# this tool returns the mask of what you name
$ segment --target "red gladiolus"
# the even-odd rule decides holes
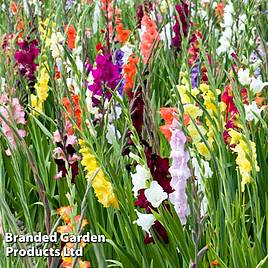
[[[74,49],[75,47],[76,31],[73,25],[70,25],[67,29],[67,36],[68,34],[67,42],[69,49]]]
[[[134,81],[137,71],[136,64],[137,64],[139,59],[135,57],[133,56],[135,55],[131,55],[128,60],[128,63],[123,66],[123,70],[125,75],[125,80],[124,91],[128,96],[131,100],[132,96],[132,90],[134,86]]]

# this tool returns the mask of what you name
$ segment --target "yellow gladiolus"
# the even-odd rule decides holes
[[[99,202],[105,207],[114,206],[112,207],[119,208],[118,200],[117,199],[113,191],[113,188],[111,183],[107,180],[105,175],[102,169],[100,169],[98,173],[96,175],[92,182],[92,186],[95,192],[96,197],[97,197]],[[81,163],[84,167],[85,173],[86,171],[86,176],[87,180],[91,180],[93,176],[96,171],[99,167],[99,165],[95,157],[90,151],[83,140],[79,140],[79,143],[81,147],[80,151],[79,151],[82,155],[82,159]]]

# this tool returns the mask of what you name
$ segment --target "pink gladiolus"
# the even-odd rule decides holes
[[[25,125],[26,123],[25,117],[25,113],[17,98],[11,99],[13,100],[8,100],[7,94],[3,94],[0,98],[2,106],[0,108],[0,113],[3,117],[0,117],[0,122],[2,126],[3,130],[4,133],[10,144],[13,149],[16,147],[16,144],[13,132],[11,128],[10,128],[8,124],[13,125],[13,126],[20,137],[20,138],[24,138],[26,135],[26,131],[22,129],[19,129],[18,126],[14,126],[13,122],[17,125],[20,124]],[[9,155],[11,154],[10,150],[9,149],[5,152]],[[4,118],[5,120],[2,119]]]
[[[142,19],[141,24],[142,35],[141,36],[141,47],[140,45],[141,52],[143,56],[143,61],[145,64],[147,63],[152,52],[152,49],[155,48],[160,39],[160,37],[157,31],[156,25],[154,21],[146,14],[145,14]]]

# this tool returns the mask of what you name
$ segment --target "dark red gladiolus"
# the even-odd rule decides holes
[[[140,86],[135,92],[133,96],[133,98],[130,104],[130,109],[132,121],[135,128],[139,136],[141,137],[142,131],[143,121],[143,117],[144,103],[142,93],[142,89]]]
[[[172,45],[177,49],[175,50],[180,51],[181,47],[182,39],[187,36],[189,27],[189,8],[187,3],[185,2],[182,3],[177,5],[176,8],[177,14],[175,14],[175,25],[173,26],[173,30],[175,34],[175,35],[172,40]],[[181,36],[181,32],[183,33],[183,37]],[[182,30],[181,28],[182,25]],[[181,27],[180,25],[181,23]]]
[[[171,177],[169,171],[169,159],[167,158],[162,158],[156,154],[152,154],[152,148],[148,146],[147,145],[145,149],[145,153],[147,160],[147,164],[153,177],[161,186],[165,192],[170,193],[174,191],[170,185],[170,183]]]
[[[165,243],[168,243],[169,242],[166,230],[165,229],[162,224],[158,221],[155,221],[153,227],[152,227],[156,233],[156,235],[157,235],[162,238]],[[144,241],[145,244],[153,243],[154,241],[152,236],[151,236],[147,233],[145,238]]]

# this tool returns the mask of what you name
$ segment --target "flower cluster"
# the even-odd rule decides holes
[[[65,207],[60,207],[57,211],[57,212],[63,221],[64,221],[65,225],[57,227],[57,232],[60,233],[65,233],[74,234],[77,230],[77,226],[78,226],[81,219],[81,215],[75,215],[73,209],[70,205]],[[73,257],[69,256],[65,256],[62,254],[61,262],[61,266],[65,268],[71,268],[73,265]],[[77,261],[79,268],[90,268],[90,263],[87,261],[82,261],[79,257]],[[64,248],[68,249],[65,251],[71,250],[69,249],[75,248],[76,244],[69,242],[64,245]],[[87,219],[83,219],[82,222],[81,229],[83,229],[88,223]],[[84,248],[85,244],[85,243],[80,241],[79,246]],[[64,250],[63,248],[62,251]]]
[[[115,60],[117,67],[118,65],[118,70],[120,74],[120,78],[122,75],[123,68],[124,62],[124,52],[120,49],[116,51],[115,56]],[[126,80],[124,77],[118,86],[118,90],[117,88],[118,93],[122,96],[124,87],[125,85],[125,80]]]
[[[220,115],[221,121],[224,121],[222,113],[225,109],[225,107],[224,103],[220,102],[221,103],[217,104],[218,95],[222,93],[221,92],[218,88],[214,93],[211,89],[209,85],[205,84],[202,83],[199,88],[202,93],[203,102],[206,109],[211,118],[216,120],[215,121],[217,126],[220,127],[219,122],[218,123],[216,119],[217,119],[218,113],[217,105],[219,105]],[[212,144],[214,140],[213,123],[206,116],[206,120],[205,122],[208,130],[206,134],[208,139],[207,140],[209,145],[213,145]]]
[[[49,48],[51,45],[51,35],[54,28],[55,26],[56,28],[56,23],[54,22],[50,22],[50,19],[48,18],[44,19],[46,20],[41,21],[38,28],[40,33],[40,37],[42,41],[43,41],[46,48]]]
[[[229,1],[227,5],[224,8],[224,21],[222,25],[222,27],[224,30],[222,33],[222,35],[219,41],[220,42],[220,46],[218,47],[217,52],[219,54],[227,52],[229,53],[233,52],[233,50],[231,44],[233,32],[232,26],[233,28],[233,13],[234,11],[232,2]]]
[[[116,40],[123,44],[127,42],[129,38],[131,31],[124,28],[121,16],[121,10],[117,7],[114,8],[114,2],[112,1],[111,0],[108,4],[108,19],[109,23],[108,25],[109,35],[109,39],[112,40],[114,32],[113,27],[113,19],[115,23]],[[106,11],[106,5],[103,5],[103,10]]]
[[[183,3],[177,5],[176,8],[177,14],[175,14],[175,20],[176,22],[174,26],[173,25],[173,30],[175,34],[175,35],[172,40],[172,44],[178,51],[181,49],[181,45],[183,38],[183,36],[181,36],[181,32],[183,33],[184,37],[186,37],[188,33],[189,27],[189,7],[186,1],[181,2]],[[180,24],[181,26],[182,24],[182,30],[181,28]]]
[[[142,141],[146,158],[147,165],[141,165],[139,162],[139,156],[135,156],[134,158],[132,153],[128,154],[133,157],[138,163],[135,168],[137,173],[131,173],[134,195],[136,199],[135,206],[146,210],[146,214],[144,214],[137,212],[138,216],[138,220],[134,221],[146,231],[146,235],[144,243],[150,243],[154,241],[149,231],[150,228],[152,227],[156,234],[162,238],[167,244],[168,240],[167,232],[161,223],[155,219],[151,212],[159,207],[167,198],[169,193],[173,191],[170,185],[169,162],[168,158],[163,158],[152,151],[152,149],[146,141]],[[142,96],[142,90],[140,86],[135,92],[131,104],[131,116],[133,124],[140,138],[142,138],[144,103]],[[129,145],[134,145],[134,143],[130,137]]]
[[[26,136],[26,132],[24,129],[20,128],[20,125],[26,125],[25,114],[23,107],[20,104],[18,98],[8,98],[7,94],[3,93],[0,97],[0,104],[1,102],[0,111],[0,123],[2,127],[4,135],[5,135],[10,144],[10,148],[14,149],[16,148],[16,144],[14,131],[18,134],[20,138],[24,138]],[[9,155],[11,155],[11,153],[9,149],[5,152]]]
[[[206,107],[209,108],[213,107],[213,103],[214,97],[213,93],[210,91],[208,85],[204,84],[200,84],[199,88],[192,88],[191,90],[189,79],[185,73],[181,73],[182,77],[181,84],[177,86],[183,105],[184,111],[184,123],[187,127],[192,143],[200,155],[202,155],[205,159],[210,160],[211,156],[206,144],[202,140],[202,136],[205,137],[206,131],[202,123],[202,120],[198,120],[204,115],[202,109],[197,105],[195,103],[193,98],[191,98],[191,95],[195,97],[200,95],[200,91],[204,94],[200,96],[202,96]],[[212,128],[209,134],[212,135]],[[210,140],[212,144],[212,139],[210,139]]]
[[[125,76],[125,80],[126,80],[124,87],[124,91],[128,96],[131,100],[132,95],[132,91],[134,86],[134,82],[137,71],[137,69],[136,64],[137,64],[139,59],[137,58],[133,55],[131,55],[128,59],[128,63],[126,64],[124,64],[123,68]]]
[[[43,104],[47,98],[48,96],[49,86],[48,88],[49,76],[47,69],[46,63],[44,63],[40,71],[37,82],[35,85],[36,93],[37,95],[32,94],[31,97],[31,104],[34,109],[38,112],[42,112],[42,108]]]
[[[146,210],[146,214],[141,213],[137,211],[138,219],[134,222],[141,226],[144,231],[146,231],[146,237],[144,241],[146,244],[154,241],[149,230],[153,228],[156,233],[161,236],[163,240],[167,243],[168,239],[167,234],[163,226],[155,218],[151,212],[151,210],[156,210],[168,197],[167,189],[171,188],[169,184],[169,180],[165,180],[165,174],[163,174],[163,167],[159,166],[156,171],[155,168],[156,168],[155,164],[151,163],[151,170],[148,169],[148,167],[138,164],[136,167],[136,173],[131,173],[133,187],[134,197],[137,198],[135,202],[136,207],[144,208]],[[152,181],[152,175],[158,174],[158,178],[154,177],[156,179]],[[161,164],[162,160],[159,156],[158,158],[157,163]],[[152,170],[154,173],[150,174]],[[149,154],[146,155],[149,157]],[[159,181],[159,177],[161,177]]]
[[[230,85],[227,85],[221,97],[222,103],[224,103],[226,107],[225,109],[226,113],[225,118],[226,123],[225,126],[225,130],[223,134],[224,141],[228,144],[229,144],[230,140],[229,129],[234,129],[238,128],[238,120],[237,122],[238,116],[238,110],[234,103],[233,95],[232,93],[232,89]]]
[[[169,197],[180,219],[182,224],[186,224],[186,217],[189,212],[189,208],[188,207],[186,191],[187,181],[190,176],[190,170],[187,164],[190,158],[188,153],[185,149],[186,137],[182,130],[179,129],[179,127],[174,127],[172,130],[172,136],[170,141],[171,149],[171,154],[170,156],[172,160],[172,164],[169,170],[172,178],[170,183],[175,192],[169,193]],[[175,124],[178,122],[174,122]]]
[[[66,168],[66,164],[71,169],[72,177],[73,181],[79,172],[78,169],[78,162],[81,158],[76,152],[74,148],[75,144],[77,143],[77,139],[76,136],[67,134],[62,139],[61,135],[58,130],[54,132],[54,137],[53,141],[54,143],[57,147],[53,150],[53,155],[54,160],[57,165],[58,169],[58,173],[54,176],[55,179],[59,179],[65,177],[66,177],[68,171]]]
[[[234,51],[233,44],[233,39],[235,35],[236,34],[240,34],[245,30],[246,20],[246,16],[247,15],[243,14],[237,19],[238,23],[234,23],[234,15],[235,17],[234,11],[234,7],[232,1],[228,1],[226,6],[224,7],[224,11],[223,22],[220,26],[224,29],[223,30],[222,34],[219,40],[220,45],[217,49],[217,52],[219,55],[224,53],[228,53],[230,57]]]
[[[189,168],[187,164],[190,158],[188,152],[184,149],[186,141],[186,137],[181,129],[178,121],[176,118],[176,108],[161,108],[160,112],[162,117],[165,121],[165,125],[160,127],[160,131],[164,134],[168,141],[170,142],[171,150],[170,158],[172,159],[172,163],[169,169],[171,175],[171,179],[170,184],[172,190],[169,193],[169,198],[175,208],[176,212],[177,212],[182,224],[186,224],[186,217],[188,213],[188,208],[186,192],[187,180],[190,176],[190,172]]]
[[[34,62],[38,56],[40,51],[38,47],[38,43],[37,40],[25,41],[27,40],[23,40],[18,42],[19,49],[15,51],[14,58],[15,56],[16,63],[22,76],[24,76],[28,77],[30,81],[34,80],[34,74],[38,65]]]
[[[103,171],[100,167],[95,157],[90,151],[86,144],[84,140],[79,140],[79,145],[80,143],[81,148],[79,151],[82,155],[82,159],[81,164],[83,165],[86,172],[86,176],[87,180],[93,180],[92,182],[92,186],[94,190],[99,202],[105,207],[109,207],[112,206],[116,208],[120,208],[119,207],[118,201],[113,191],[113,189],[112,185],[107,179]],[[94,176],[95,173],[95,178]]]
[[[156,25],[153,19],[151,19],[149,15],[145,14],[142,19],[141,24],[141,43],[140,47],[141,53],[143,57],[143,62],[146,64],[152,55],[153,51],[157,46],[159,41],[160,41],[160,37],[158,33]]]
[[[152,1],[145,0],[144,3],[144,5],[140,3],[138,6],[138,10],[135,17],[138,19],[138,27],[141,28],[141,23],[143,18],[146,13],[148,14],[153,10],[153,6],[151,2]]]
[[[237,153],[236,163],[237,165],[242,178],[241,185],[241,189],[243,193],[245,190],[245,185],[251,183],[252,181],[252,172],[258,172],[259,170],[258,163],[257,165],[256,147],[255,143],[251,141],[248,142],[242,134],[232,129],[233,130],[230,130],[229,134],[231,138],[230,144],[233,145],[233,149],[232,147],[233,152]]]
[[[164,120],[166,124],[161,126],[160,125],[160,130],[167,140],[170,141],[172,134],[172,133],[171,129],[174,117],[174,114],[176,110],[176,108],[161,108],[160,110],[161,116]]]
[[[121,80],[121,77],[119,71],[118,65],[117,65],[112,62],[112,58],[110,54],[98,54],[96,58],[96,64],[93,68],[93,66],[89,66],[89,71],[92,75],[93,79],[92,83],[87,83],[87,85],[90,91],[92,91],[92,100],[94,105],[97,106],[100,102],[101,98],[104,98],[109,100],[111,98],[111,94],[108,89],[115,90],[118,84]]]
[[[63,100],[63,104],[64,106],[67,110],[67,115],[65,112],[64,114],[66,122],[67,133],[71,135],[74,131],[73,125],[70,120],[73,117],[75,120],[76,125],[78,129],[81,129],[82,114],[81,109],[79,103],[79,95],[75,94],[74,95],[71,91],[71,101],[68,97],[64,97]]]
[[[206,67],[200,60],[200,48],[199,39],[202,40],[203,38],[203,34],[199,31],[197,31],[192,34],[190,41],[190,46],[188,50],[189,56],[188,64],[191,69],[191,80],[192,88],[197,88],[198,86],[198,82],[207,83],[208,81],[207,71]],[[211,64],[211,59],[208,53],[207,54],[207,59],[209,64]]]
[[[219,2],[215,8],[214,13],[216,17],[218,22],[222,22],[221,21],[224,15],[224,4],[223,2]]]
[[[52,55],[52,57],[56,59],[58,61],[56,62],[61,62],[60,56],[61,56],[64,50],[63,48],[64,38],[64,37],[61,32],[52,32],[50,40],[50,48]]]
[[[69,25],[68,27],[67,25],[65,32],[66,30],[67,36],[67,44],[69,49],[74,49],[75,47],[76,35],[76,31],[73,25]]]

